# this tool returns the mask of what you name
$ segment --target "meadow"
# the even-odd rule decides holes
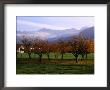
[[[27,53],[18,53],[17,55],[17,59],[22,58],[19,60],[23,60],[30,57],[28,55]],[[65,59],[75,59],[75,57],[70,53],[65,53],[63,57]],[[87,60],[88,59],[94,59],[94,53],[92,53],[88,54]],[[31,56],[31,58],[35,59],[33,58],[38,58],[40,57],[36,54],[32,53]],[[50,59],[55,59],[54,53],[50,53]],[[45,54],[43,54],[42,58],[44,59],[48,59],[47,55]],[[58,59],[61,59],[61,55],[62,54],[58,53]],[[81,59],[81,55],[79,55],[78,59]],[[28,60],[29,60],[29,59],[28,58]]]
[[[65,59],[61,60],[61,56],[59,53],[58,58],[56,61],[54,54],[55,53],[50,53],[50,61],[49,61],[47,56],[44,54],[43,53],[42,62],[39,63],[38,61],[38,57],[39,58],[37,54],[31,54],[31,58],[30,60],[27,53],[22,53],[24,54],[18,54],[17,57],[16,72],[16,74],[94,74],[94,53],[88,54],[88,56],[86,60],[82,60],[81,62],[81,56],[78,57],[79,60],[77,64],[74,59],[76,58],[70,53],[65,53],[63,58]]]
[[[84,64],[86,65],[82,64],[17,64],[17,69],[16,73],[19,74],[94,74],[94,65],[92,64]]]

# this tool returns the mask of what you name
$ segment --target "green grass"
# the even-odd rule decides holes
[[[78,64],[17,64],[16,69],[16,74],[94,74],[94,65],[92,64],[82,64],[84,65]]]
[[[66,59],[75,59],[75,57],[70,53],[65,53],[63,58]],[[29,58],[28,54],[26,53],[20,54],[20,52],[17,56],[17,58]],[[91,53],[90,55],[89,53],[87,59],[94,59],[94,53]],[[34,58],[38,58],[40,57],[36,54],[33,54],[32,52],[31,57]],[[55,59],[54,53],[50,53],[50,59]],[[42,58],[44,59],[48,59],[47,55],[45,54],[44,53]],[[58,54],[58,59],[61,59],[61,54]],[[78,58],[81,59],[81,55],[80,54]]]
[[[84,60],[82,61],[80,60],[81,58],[80,54],[78,58],[79,58],[79,60],[77,64],[75,61],[76,60],[72,60],[76,58],[70,53],[65,53],[64,56],[64,60],[61,60],[61,54],[58,55],[58,59],[60,60],[56,60],[54,54],[55,53],[50,53],[50,59],[52,60],[48,61],[48,56],[47,58],[46,54],[43,54],[42,61],[42,63],[38,63],[38,60],[40,60],[36,58],[39,58],[37,54],[31,54],[32,59],[30,60],[27,53],[23,53],[25,54],[18,54],[17,57],[17,61],[22,62],[26,62],[25,64],[23,63],[22,64],[20,63],[18,64],[17,62],[16,67],[16,73],[19,74],[93,74],[94,72],[94,53],[88,54],[88,55],[87,59],[89,60]],[[33,63],[28,63],[31,62]],[[29,64],[26,64],[27,63]]]

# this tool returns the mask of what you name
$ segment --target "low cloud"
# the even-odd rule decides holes
[[[45,32],[39,32],[34,35],[37,37],[39,37],[44,40],[47,39],[48,39],[48,37],[52,34]]]

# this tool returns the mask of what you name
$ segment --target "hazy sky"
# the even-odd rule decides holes
[[[24,31],[36,30],[36,31],[43,28],[51,29],[56,30],[61,30],[74,28],[79,30],[80,29],[85,27],[89,27],[94,26],[94,17],[52,17],[42,16],[44,17],[38,16],[17,16],[17,30]]]

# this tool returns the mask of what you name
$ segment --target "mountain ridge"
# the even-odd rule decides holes
[[[88,39],[94,39],[94,26],[90,27],[89,27],[78,30],[73,28],[69,29],[59,30],[54,30],[43,28],[36,31],[29,31],[31,32],[25,31],[19,31],[15,32],[17,33],[17,41],[20,41],[19,37],[20,38],[24,35],[28,36],[32,37],[31,36],[35,37],[39,37],[40,39],[52,41],[56,41],[57,39],[64,38],[66,40],[67,38],[67,40],[71,37],[75,35],[80,35],[88,37]]]

